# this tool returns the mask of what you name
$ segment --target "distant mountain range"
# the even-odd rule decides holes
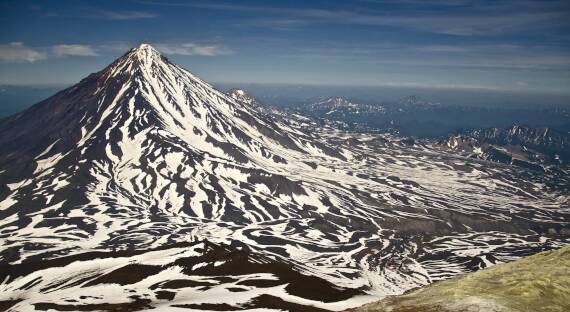
[[[393,102],[373,103],[337,97],[312,99],[294,106],[289,109],[318,118],[323,118],[345,123],[348,129],[356,131],[388,131],[402,135],[423,138],[445,137],[451,133],[477,128],[505,128],[515,124],[525,124],[531,127],[549,127],[564,131],[570,131],[570,110],[566,108],[554,107],[548,107],[531,109],[529,108],[473,107],[446,105],[431,102],[417,96],[412,95]]]
[[[380,113],[384,112],[384,108],[382,105],[366,104],[352,102],[347,99],[340,97],[333,97],[329,98],[324,98],[311,103],[305,108],[313,113],[318,114],[323,114],[329,116],[334,116],[336,115],[345,116],[349,114],[357,114]]]
[[[514,125],[506,128],[486,128],[468,129],[456,132],[445,126],[435,123],[430,123],[432,127],[439,128],[437,132],[444,135],[430,135],[424,132],[419,137],[446,147],[453,151],[464,153],[469,156],[481,159],[515,165],[538,170],[543,170],[554,167],[566,167],[570,159],[569,138],[570,134],[547,127],[535,127]],[[311,100],[308,104],[297,105],[293,110],[315,117],[336,122],[336,126],[345,130],[369,132],[391,132],[399,134],[413,133],[425,127],[426,120],[421,121],[421,114],[445,113],[458,107],[446,107],[438,103],[433,103],[412,94],[393,103],[377,104],[365,104],[340,97],[325,97]],[[238,95],[231,95],[237,98],[245,97],[244,101],[250,103],[254,102],[263,106],[244,90],[239,90]],[[556,108],[546,111],[556,114],[563,119],[567,118],[566,111]],[[406,115],[419,116],[418,124],[408,124],[410,118]],[[467,113],[471,110],[478,111],[478,109],[461,107],[460,111]],[[445,133],[457,132],[451,135]],[[412,142],[413,138],[407,141]]]
[[[570,161],[570,134],[561,132],[550,128],[534,128],[526,126],[513,126],[503,129],[496,128],[478,129],[463,132],[440,141],[438,143],[454,151],[465,152],[477,158],[542,170],[552,167],[558,167],[567,168]]]

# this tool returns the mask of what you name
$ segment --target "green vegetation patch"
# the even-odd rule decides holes
[[[558,250],[540,253],[514,262],[498,265],[457,278],[435,283],[427,287],[399,296],[389,297],[381,301],[355,309],[355,311],[425,312],[461,312],[465,311],[526,312],[563,312],[570,311],[570,245]]]

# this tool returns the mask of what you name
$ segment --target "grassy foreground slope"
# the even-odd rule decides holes
[[[399,296],[392,297],[351,310],[361,312],[367,311],[406,312],[461,312],[465,311],[474,312],[536,312],[540,311],[549,312],[559,312],[570,311],[570,245],[560,249],[541,253],[510,263],[498,265],[457,278],[436,283],[424,288]]]

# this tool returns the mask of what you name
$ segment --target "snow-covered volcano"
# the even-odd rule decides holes
[[[347,159],[350,153],[321,144],[309,136],[258,112],[218,91],[187,71],[171,63],[149,45],[140,45],[102,71],[90,76],[79,83],[30,109],[3,122],[1,144],[5,147],[1,156],[3,181],[7,181],[7,197],[2,204],[6,211],[58,205],[57,211],[66,216],[82,204],[81,212],[94,207],[114,225],[96,229],[95,235],[102,238],[122,222],[120,218],[112,218],[113,214],[133,216],[140,220],[146,216],[181,217],[225,221],[240,224],[261,221],[287,215],[285,208],[272,211],[245,209],[242,198],[244,191],[272,197],[299,194],[298,204],[302,204],[307,192],[297,182],[278,175],[288,160],[314,155],[329,158]],[[76,211],[78,219],[76,226],[82,229],[94,227],[79,221],[83,214]],[[116,204],[131,208],[116,210]]]
[[[0,277],[0,300],[18,300],[15,309],[37,303],[62,305],[66,298],[85,305],[133,299],[130,290],[145,300],[142,304],[151,307],[161,294],[144,292],[197,270],[203,265],[218,266],[235,258],[220,251],[211,256],[203,246],[196,250],[170,246],[186,242],[207,242],[245,248],[255,255],[253,263],[260,264],[269,261],[285,264],[288,270],[327,281],[340,288],[375,295],[391,294],[567,242],[570,217],[567,194],[549,186],[549,177],[414,147],[399,146],[370,135],[342,133],[330,128],[319,128],[309,119],[294,115],[270,114],[224,94],[186,70],[172,63],[150,46],[145,44],[133,49],[101,71],[21,113],[0,121],[0,260],[5,271]],[[224,286],[223,279],[199,296],[200,282],[175,289],[173,301],[212,303],[243,281],[237,279]],[[362,297],[336,296],[328,301],[306,291],[298,291],[287,300],[332,310],[362,303]],[[238,265],[231,270],[209,271],[227,275],[249,274],[249,279],[283,279],[278,295],[294,273],[264,269],[241,272]],[[256,307],[250,302],[263,302],[259,284],[253,283],[231,300],[231,307]],[[131,269],[134,262],[149,270],[143,279],[119,279]],[[55,263],[71,275],[62,280],[59,269],[42,265],[32,274],[24,268],[41,263]],[[100,255],[91,260],[80,255],[88,252]],[[98,297],[85,299],[84,292],[98,293]],[[207,260],[187,263],[193,257]],[[21,273],[11,276],[7,268]]]

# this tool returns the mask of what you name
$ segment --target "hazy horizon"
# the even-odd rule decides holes
[[[427,101],[441,103],[446,105],[507,108],[570,107],[570,95],[533,92],[515,92],[491,90],[482,90],[431,88],[380,86],[351,86],[286,84],[272,83],[240,83],[212,82],[213,86],[222,91],[240,87],[263,101],[276,106],[287,106],[293,102],[305,101],[317,97],[332,97],[336,96],[371,103],[383,103],[395,101],[408,96],[415,95],[423,98]],[[0,85],[0,118],[9,116],[19,112],[73,85],[74,84],[61,84],[59,85]]]

